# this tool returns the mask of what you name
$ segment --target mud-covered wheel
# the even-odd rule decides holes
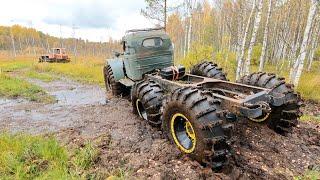
[[[161,122],[160,118],[161,114],[160,110],[162,106],[162,101],[164,96],[164,92],[159,84],[151,80],[143,80],[134,84],[134,85],[131,90],[131,98],[132,102],[133,112],[138,115],[145,120],[147,120],[150,125],[155,126],[160,126]]]
[[[169,138],[180,150],[199,162],[216,170],[220,169],[227,163],[229,154],[229,146],[227,142],[231,135],[231,133],[234,125],[226,123],[224,116],[225,112],[220,107],[220,100],[214,98],[210,93],[204,92],[190,87],[178,89],[167,97],[163,105],[162,126]]]
[[[301,105],[303,104],[300,96],[298,93],[294,92],[293,85],[286,83],[284,78],[277,77],[276,75],[271,73],[260,72],[258,73],[253,73],[249,75],[243,77],[237,82],[249,85],[255,86],[272,89],[271,95],[278,96],[284,96],[286,100],[284,104],[278,107],[270,105],[272,110],[270,114],[261,120],[266,122],[270,128],[281,134],[285,134],[291,132],[293,127],[294,127],[298,124],[298,120],[302,113],[300,110]]]
[[[124,89],[123,85],[120,84],[122,83],[116,82],[116,81],[114,77],[113,72],[110,66],[111,65],[105,65],[103,69],[104,74],[104,78],[106,89],[107,91],[111,91],[114,96],[118,96],[124,93],[125,90]]]
[[[218,65],[212,62],[206,61],[204,61],[200,63],[195,65],[191,70],[191,74],[201,76],[218,79],[221,80],[227,80],[226,73],[225,74],[222,70],[222,68],[218,67]]]

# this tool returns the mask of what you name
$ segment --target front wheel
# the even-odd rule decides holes
[[[114,77],[113,72],[110,65],[105,65],[103,69],[104,76],[104,80],[106,88],[107,91],[111,91],[114,96],[119,96],[123,94],[125,90],[122,84],[116,81]]]
[[[131,90],[131,96],[133,111],[134,113],[139,115],[142,119],[146,120],[150,125],[155,126],[159,126],[161,123],[160,117],[161,115],[160,110],[162,106],[162,101],[164,96],[164,92],[159,84],[151,80],[143,80],[134,84],[134,85]]]
[[[189,155],[194,159],[203,164],[217,170],[222,168],[227,163],[229,152],[229,146],[227,143],[228,138],[230,138],[233,125],[227,124],[220,107],[220,101],[209,94],[193,88],[189,87],[178,89],[169,96],[163,106],[163,113],[162,117],[163,123],[163,128],[170,140],[177,146],[180,151]]]

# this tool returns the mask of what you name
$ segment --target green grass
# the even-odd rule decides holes
[[[13,77],[11,77],[5,74],[0,73],[0,96],[1,96],[9,98],[19,98],[17,97],[25,98],[29,100],[39,102],[50,103],[54,101],[53,97],[49,95],[39,87],[28,82],[24,80]]]
[[[99,151],[94,147],[92,143],[87,143],[83,148],[75,150],[74,155],[71,160],[72,166],[76,174],[84,174],[86,170],[88,170],[95,165],[95,163],[98,159]]]
[[[108,177],[108,180],[123,180],[130,179],[130,174],[133,172],[125,170],[121,168],[119,168],[115,170],[111,173],[110,174]]]
[[[92,144],[88,143],[83,147],[75,150],[71,150],[66,147],[62,146],[52,137],[35,136],[24,134],[19,134],[11,135],[13,134],[2,133],[0,136],[0,179],[100,179],[104,176],[99,172],[93,170],[98,158],[99,152]]]
[[[0,176],[4,179],[35,179],[33,178],[48,179],[57,178],[66,179],[69,177],[68,170],[68,157],[67,150],[59,145],[57,141],[52,138],[43,138],[39,136],[33,136],[20,134],[16,135],[2,134],[0,136]]]
[[[39,72],[47,72],[69,77],[77,81],[93,84],[103,85],[103,74],[102,70],[104,63],[102,60],[92,59],[78,59],[77,62],[63,63],[39,63],[35,64],[32,66],[32,70]]]
[[[320,116],[316,116],[306,115],[306,114],[300,117],[300,119],[301,121],[310,122],[320,123]]]
[[[16,60],[0,60],[0,72],[10,72],[19,70],[27,68],[31,66],[31,65],[35,62],[29,59],[18,59]]]
[[[306,171],[303,175],[293,178],[296,180],[319,180],[320,178],[320,171],[314,170],[310,170]]]
[[[53,76],[53,75],[45,73],[41,73],[34,71],[29,71],[27,72],[26,72],[24,76],[28,77],[29,78],[38,79],[44,82],[50,82],[55,80],[59,78]]]

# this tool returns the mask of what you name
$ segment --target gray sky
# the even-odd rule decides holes
[[[127,29],[152,27],[155,25],[151,21],[143,17],[140,13],[140,9],[145,7],[145,3],[144,0],[5,0],[1,3],[0,10],[0,25],[9,25],[18,24],[29,27],[33,27],[51,35],[59,37],[62,33],[62,37],[72,37],[73,32],[72,28],[73,24],[77,28],[75,32],[76,36],[93,41],[106,41],[110,36],[119,40]]]

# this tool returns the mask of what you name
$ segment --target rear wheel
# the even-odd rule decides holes
[[[161,115],[160,110],[162,106],[162,102],[164,94],[164,93],[160,85],[155,82],[151,80],[143,80],[134,84],[134,85],[131,90],[131,96],[133,111],[134,113],[139,115],[142,119],[147,120],[150,125],[155,126],[159,126],[161,123],[160,117]]]
[[[276,96],[285,96],[285,103],[278,107],[271,105],[272,112],[265,118],[261,119],[261,122],[265,121],[271,129],[275,130],[278,133],[283,134],[291,132],[293,127],[294,127],[298,124],[298,120],[302,113],[300,110],[300,106],[302,105],[302,101],[300,95],[294,92],[293,85],[287,84],[285,83],[284,78],[279,78],[274,74],[268,73],[261,72],[257,73],[253,73],[249,75],[242,77],[239,81],[239,83],[266,88],[272,89],[271,95]]]
[[[104,79],[106,88],[107,91],[111,91],[114,96],[118,96],[123,94],[125,90],[122,84],[118,82],[116,82],[114,77],[113,72],[109,64],[103,68],[104,75]]]
[[[215,64],[211,62],[207,61],[204,61],[194,66],[193,67],[191,70],[191,74],[201,76],[218,79],[221,80],[227,80],[226,75],[222,70],[222,68],[220,68]]]
[[[209,93],[205,93],[197,89],[188,87],[184,88],[178,89],[171,94],[166,100],[163,106],[162,125],[170,140],[184,153],[188,154],[193,158],[201,163],[206,165],[214,169],[220,169],[227,163],[229,152],[229,146],[227,143],[228,138],[230,138],[233,125],[225,123],[224,112],[220,107],[220,100],[216,99]]]

